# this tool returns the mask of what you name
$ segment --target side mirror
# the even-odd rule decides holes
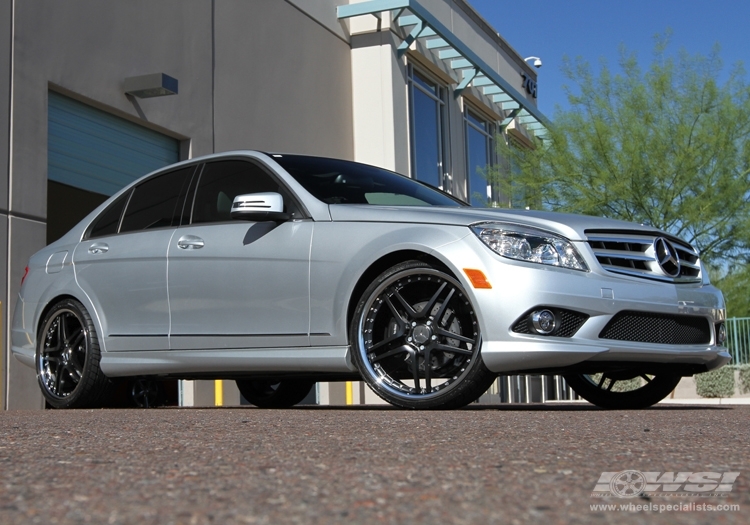
[[[234,199],[230,213],[231,218],[237,220],[259,221],[268,220],[283,221],[289,219],[289,215],[283,211],[283,198],[281,194],[273,192],[237,195]]]

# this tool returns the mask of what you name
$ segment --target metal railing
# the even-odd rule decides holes
[[[726,320],[727,336],[727,342],[726,344],[729,349],[733,360],[729,363],[735,365],[746,364],[750,364],[750,318],[730,318]]]

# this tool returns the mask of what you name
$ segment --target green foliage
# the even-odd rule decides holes
[[[570,109],[558,109],[544,144],[534,150],[515,147],[498,140],[501,155],[508,163],[489,174],[489,181],[509,199],[503,203],[518,207],[541,204],[542,208],[634,221],[665,230],[688,241],[701,251],[703,261],[726,269],[729,263],[747,259],[750,251],[750,93],[740,65],[733,69],[722,85],[718,80],[722,67],[717,48],[708,56],[690,55],[683,51],[674,56],[666,54],[668,38],[657,39],[652,64],[644,71],[634,54],[621,49],[620,73],[614,74],[603,61],[597,76],[593,73],[589,64],[581,59],[566,60],[563,70],[576,89],[566,87]]]
[[[630,379],[622,380],[617,380],[613,386],[612,385],[611,391],[618,392],[627,392],[641,388],[643,385],[643,379],[639,376]],[[597,384],[598,384],[601,379],[601,373],[597,373],[590,376],[592,381]],[[604,385],[607,386],[608,382]]]
[[[702,397],[711,398],[733,397],[735,390],[734,368],[729,366],[724,367],[700,374],[694,375],[696,386],[697,394]]]
[[[750,394],[750,365],[739,365],[739,388],[741,394]]]
[[[738,267],[732,267],[725,275],[718,278],[712,277],[712,283],[716,286],[723,292],[726,303],[728,317],[750,317],[750,266],[746,265],[742,265]]]

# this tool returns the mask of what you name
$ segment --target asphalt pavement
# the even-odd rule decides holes
[[[661,406],[639,411],[604,411],[583,403],[544,405],[476,406],[456,411],[420,412],[381,407],[309,407],[286,410],[264,410],[248,407],[202,409],[182,408],[56,411],[12,411],[0,413],[0,523],[5,524],[121,524],[435,523],[487,524],[496,523],[748,523],[750,508],[750,406]],[[637,474],[654,473],[709,473],[701,486],[680,485],[677,477],[669,494],[662,485],[653,493],[627,492],[627,487],[608,483],[609,478],[638,483]],[[720,492],[705,483],[733,471],[741,474]]]

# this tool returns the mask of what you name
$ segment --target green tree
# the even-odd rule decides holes
[[[640,68],[636,55],[620,49],[620,71],[615,75],[603,61],[596,75],[585,60],[565,60],[563,71],[573,87],[565,87],[570,108],[557,110],[547,136],[536,149],[518,148],[499,140],[501,154],[513,168],[488,172],[489,179],[514,207],[526,206],[621,219],[646,224],[669,232],[692,243],[724,283],[738,289],[724,289],[726,295],[749,294],[750,273],[744,268],[750,254],[750,93],[740,64],[731,70],[725,82],[718,81],[723,68],[717,45],[709,55],[667,54],[668,36],[657,38],[653,60],[647,69]]]
[[[491,182],[518,207],[537,202],[547,209],[610,217],[647,224],[665,230],[686,240],[700,250],[704,261],[724,264],[746,259],[750,251],[750,96],[742,68],[737,66],[722,85],[718,80],[722,65],[716,48],[708,57],[681,52],[675,57],[666,55],[667,39],[660,39],[656,44],[654,60],[645,72],[640,68],[635,55],[621,50],[621,73],[613,74],[604,62],[597,77],[584,60],[565,61],[564,72],[577,89],[566,88],[570,109],[558,109],[548,135],[538,148],[531,150],[501,144],[502,155],[510,160],[515,169],[490,173]]]

